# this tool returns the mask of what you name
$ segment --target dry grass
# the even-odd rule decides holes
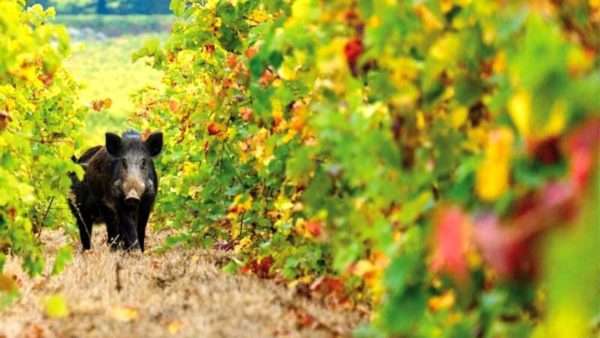
[[[62,274],[54,277],[29,278],[21,271],[19,260],[11,257],[3,273],[16,277],[21,289],[22,295],[18,302],[0,315],[0,337],[48,337],[298,337],[317,337],[348,336],[360,319],[356,313],[336,311],[295,295],[286,288],[269,281],[247,276],[231,276],[220,271],[216,266],[218,260],[213,253],[199,250],[175,249],[165,254],[127,254],[111,251],[102,243],[103,239],[96,238],[93,250],[83,254],[79,253]],[[51,319],[44,315],[43,300],[48,294],[62,294],[67,301],[70,313],[66,319]],[[43,235],[49,254],[68,240],[61,232],[51,231]],[[152,234],[150,238],[150,246],[157,243],[160,234]],[[114,314],[120,309],[126,309],[124,314]],[[306,317],[318,319],[305,321]]]

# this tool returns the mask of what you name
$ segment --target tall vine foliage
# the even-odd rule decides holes
[[[148,128],[162,128],[170,137],[160,164],[164,186],[158,208],[159,223],[181,227],[181,234],[170,239],[168,244],[201,244],[236,253],[226,269],[254,273],[261,277],[282,277],[296,285],[309,284],[312,291],[325,281],[337,305],[363,301],[374,306],[372,324],[356,331],[362,336],[432,337],[583,337],[599,330],[592,317],[598,315],[599,271],[592,266],[600,257],[598,246],[597,173],[600,105],[595,96],[600,92],[599,37],[600,11],[596,2],[510,2],[455,0],[444,1],[174,0],[170,5],[178,18],[165,45],[152,40],[134,57],[151,56],[156,67],[165,71],[166,91],[149,90],[139,95],[138,120]],[[562,240],[551,241],[558,232]]]
[[[0,5],[0,272],[7,254],[22,256],[25,269],[34,276],[44,271],[44,259],[38,237],[42,228],[72,223],[66,207],[65,200],[70,184],[68,172],[80,172],[69,158],[74,154],[80,125],[84,111],[77,107],[76,85],[60,64],[69,51],[69,39],[65,28],[51,23],[54,14],[53,10],[45,10],[38,5],[25,9],[25,1],[1,0]],[[0,291],[0,297],[15,295],[8,281]],[[70,249],[61,249],[59,261],[69,258]],[[1,298],[0,306],[7,299]]]

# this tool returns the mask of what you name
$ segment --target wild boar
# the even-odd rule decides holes
[[[78,159],[73,160],[84,168],[84,180],[78,180],[75,174],[71,175],[72,184],[69,205],[79,227],[81,243],[84,250],[91,249],[92,224],[97,223],[106,223],[108,241],[112,248],[122,248],[127,250],[138,249],[144,251],[145,229],[158,192],[159,180],[152,160],[161,153],[163,145],[163,134],[159,132],[152,133],[145,139],[137,132],[130,130],[120,136],[113,133],[105,133],[105,146],[96,146],[89,149]]]

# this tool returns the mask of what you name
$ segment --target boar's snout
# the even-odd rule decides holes
[[[125,201],[128,205],[133,206],[137,205],[140,201],[141,198],[140,197],[138,193],[135,189],[131,189],[127,194],[125,198]]]
[[[142,179],[138,175],[132,176],[125,180],[123,184],[123,190],[125,197],[125,202],[129,205],[135,206],[139,203],[145,191],[146,187]]]

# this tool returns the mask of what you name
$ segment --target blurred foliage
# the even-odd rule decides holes
[[[31,274],[40,274],[44,268],[44,260],[39,244],[38,235],[43,227],[55,227],[72,221],[65,202],[70,183],[68,172],[82,173],[80,168],[72,163],[70,158],[82,138],[79,133],[85,110],[77,105],[77,85],[63,67],[62,63],[69,50],[69,40],[65,27],[51,23],[55,12],[36,5],[24,10],[24,1],[2,0],[0,4],[0,85],[0,272],[7,253],[22,256],[25,269]],[[0,287],[0,291],[6,291],[12,294],[11,287]],[[64,253],[61,259],[66,262],[68,254]],[[1,294],[2,303],[7,299]]]
[[[261,277],[283,277],[298,287],[308,283],[311,291],[343,280],[351,300],[375,305],[372,325],[359,329],[356,335],[370,337],[584,337],[598,332],[598,270],[598,217],[592,213],[590,192],[599,187],[590,180],[598,159],[600,105],[595,97],[600,91],[599,37],[600,9],[597,2],[393,1],[172,0],[171,7],[178,19],[166,44],[150,39],[135,57],[152,56],[155,67],[164,71],[165,90],[149,89],[139,95],[138,121],[147,129],[161,128],[168,135],[165,153],[159,161],[162,189],[157,215],[159,224],[181,228],[181,234],[170,238],[167,245],[198,244],[236,252],[237,256],[225,269],[255,273]],[[565,240],[547,247],[545,238],[557,230]],[[347,305],[350,299],[336,295],[336,304]]]

